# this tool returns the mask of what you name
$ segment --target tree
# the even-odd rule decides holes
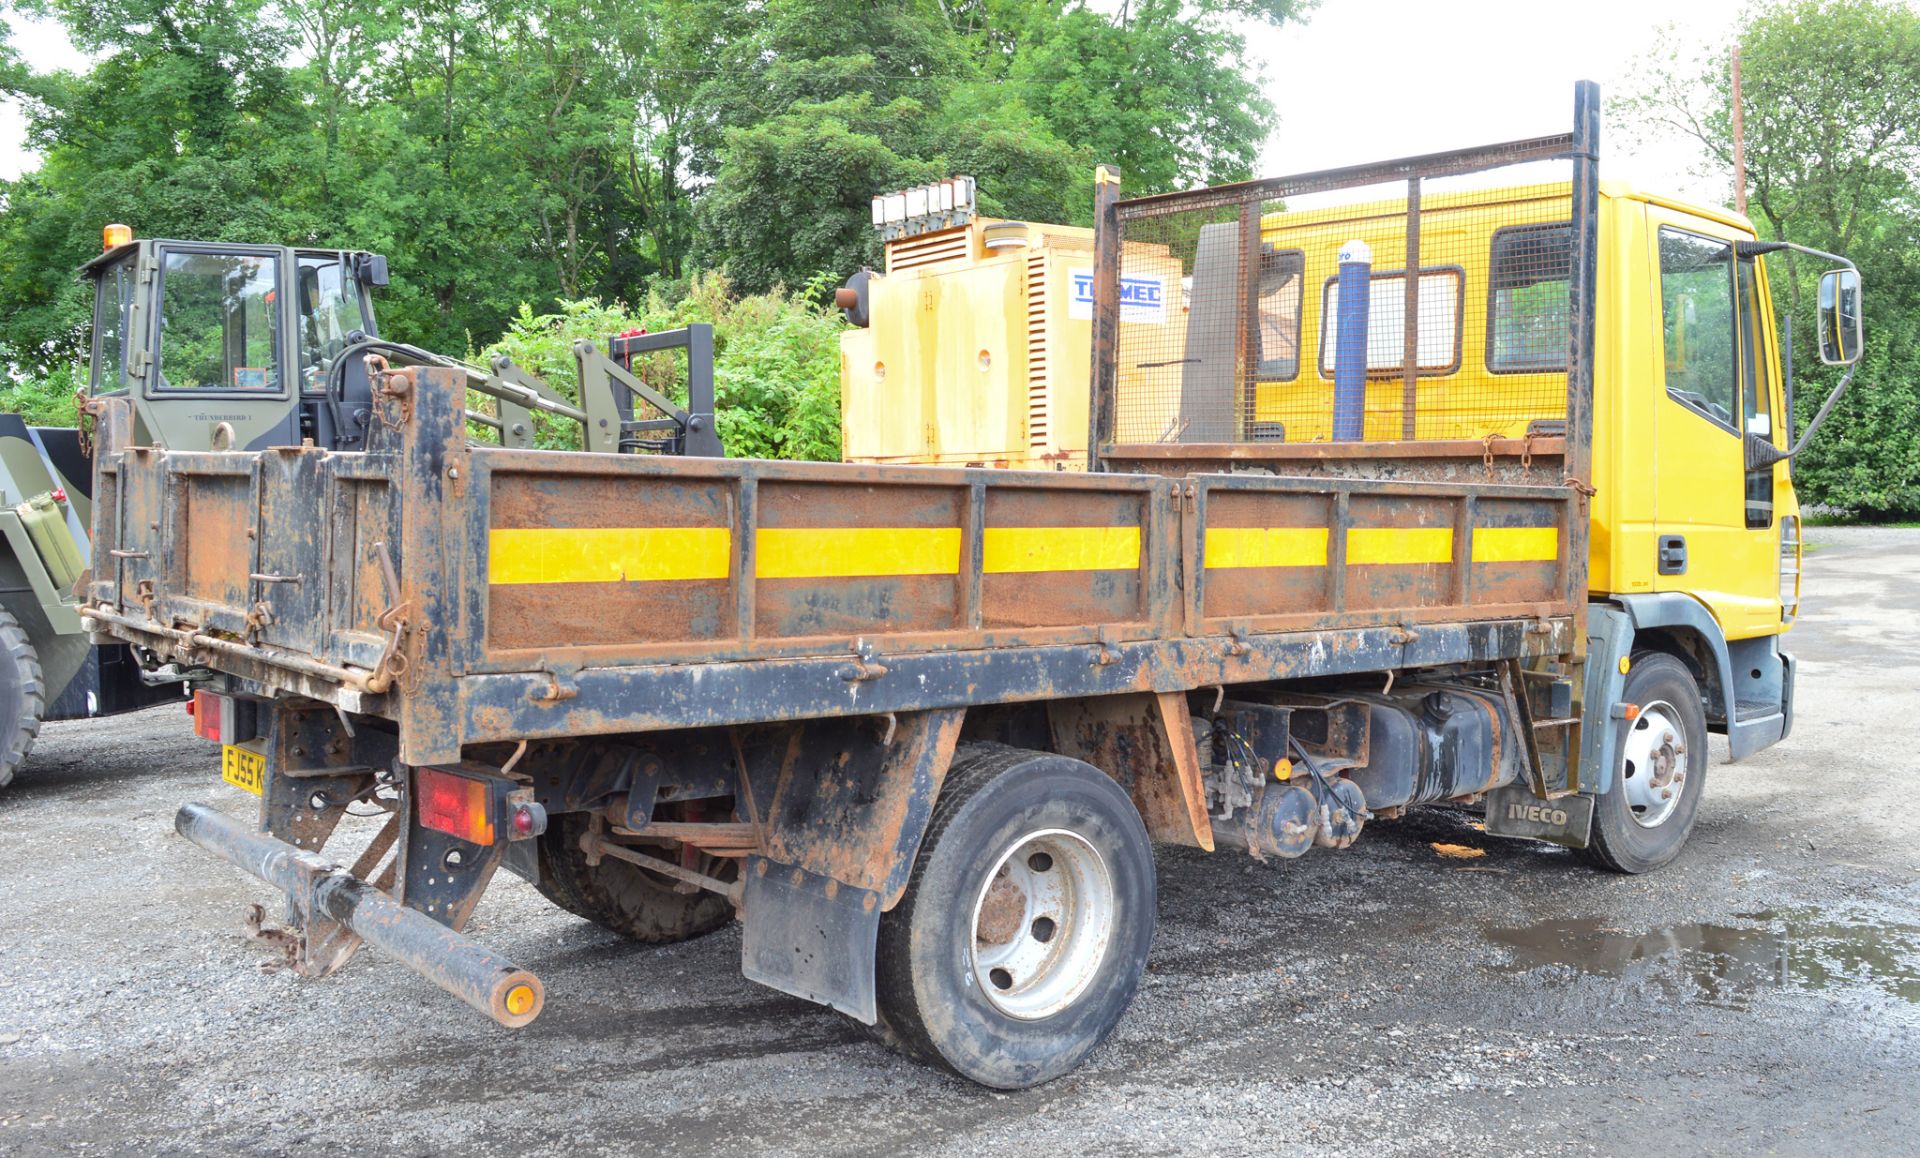
[[[1749,8],[1733,34],[1741,48],[1749,199],[1762,235],[1848,255],[1859,265],[1866,290],[1867,349],[1852,390],[1793,469],[1805,498],[1866,517],[1910,518],[1920,514],[1920,366],[1920,98],[1920,12],[1885,0],[1782,0]],[[1641,87],[1615,106],[1634,131],[1691,138],[1710,172],[1731,173],[1729,42],[1682,47],[1671,31],[1644,67]],[[1817,270],[1790,259],[1779,295],[1796,326],[1797,422],[1805,424],[1836,378],[1813,361],[1812,309],[1804,293]]]
[[[15,8],[58,19],[98,63],[74,73],[39,74],[0,52],[0,90],[25,107],[41,167],[0,188],[0,374],[37,384],[21,398],[70,394],[68,368],[84,356],[91,304],[72,270],[96,252],[102,224],[125,221],[140,235],[365,249],[388,255],[393,282],[379,297],[382,332],[456,355],[488,346],[527,308],[541,318],[572,302],[707,299],[718,284],[745,298],[782,286],[815,296],[880,255],[867,204],[876,192],[963,172],[978,177],[982,211],[1030,220],[1086,222],[1095,160],[1123,163],[1133,193],[1243,176],[1272,122],[1236,30],[1246,21],[1296,19],[1300,0],[868,0],[567,0],[18,0]],[[821,356],[813,340],[765,346],[776,355]],[[824,436],[757,440],[774,448],[824,445]]]

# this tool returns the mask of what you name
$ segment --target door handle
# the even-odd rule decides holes
[[[1662,575],[1683,575],[1687,569],[1687,551],[1685,537],[1681,535],[1660,535],[1658,541],[1658,573]]]

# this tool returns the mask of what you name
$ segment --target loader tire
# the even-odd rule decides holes
[[[4,609],[0,609],[0,693],[0,787],[10,783],[18,769],[23,765],[35,742],[45,708],[45,687],[36,649],[27,635],[12,615]]]
[[[688,893],[676,888],[677,882],[617,859],[605,857],[596,865],[589,865],[579,839],[588,830],[589,814],[567,813],[555,817],[547,832],[539,838],[540,892],[556,905],[624,937],[646,943],[664,944],[690,940],[722,928],[732,920],[735,911],[726,897],[704,890]],[[737,871],[737,860],[710,857],[712,863],[701,870],[727,880]]]

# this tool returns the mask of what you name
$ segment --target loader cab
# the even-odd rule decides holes
[[[358,340],[377,335],[370,290],[387,282],[385,258],[361,252],[166,240],[134,240],[123,227],[108,227],[105,251],[81,270],[94,286],[95,303],[89,393],[130,395],[134,402],[136,442],[186,449],[256,449],[267,445],[334,444],[340,417],[330,399],[341,353]]]

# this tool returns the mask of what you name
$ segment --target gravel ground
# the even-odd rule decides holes
[[[1486,838],[1464,814],[1432,811],[1373,826],[1354,848],[1277,866],[1163,850],[1160,928],[1141,995],[1110,1041],[1073,1075],[1024,1094],[993,1094],[903,1061],[844,1018],[742,980],[737,929],[665,949],[628,945],[555,909],[505,874],[479,908],[472,931],[547,981],[548,1012],[530,1029],[504,1032],[372,952],[324,982],[261,971],[238,918],[266,890],[172,834],[176,803],[203,798],[241,816],[252,800],[219,784],[213,758],[175,707],[102,722],[50,726],[0,810],[0,1153],[572,1152],[787,1153],[865,1152],[1340,1153],[1911,1153],[1920,1122],[1920,825],[1911,803],[1920,725],[1920,531],[1813,529],[1804,618],[1789,638],[1802,661],[1796,734],[1751,762],[1712,768],[1696,836],[1679,862],[1647,878],[1603,876],[1562,851]],[[1435,842],[1484,849],[1478,858],[1442,858]]]

